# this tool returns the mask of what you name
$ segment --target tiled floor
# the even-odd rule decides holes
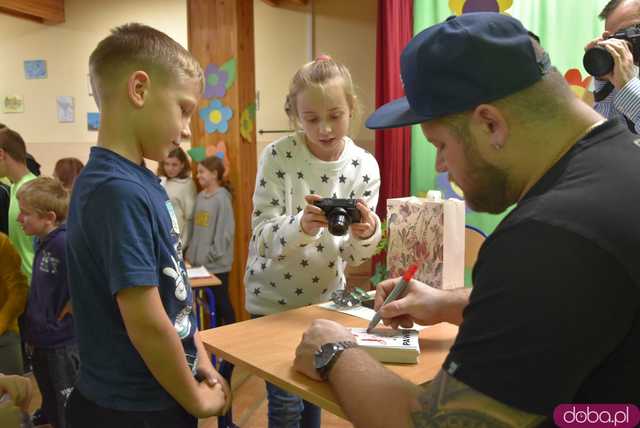
[[[248,374],[238,367],[234,372],[232,379],[234,423],[242,428],[267,428],[267,404],[264,380]],[[322,411],[322,428],[344,428],[354,426],[348,422],[330,413]],[[31,376],[33,382],[35,394],[30,406],[31,412],[40,406],[41,401],[41,397],[37,389],[37,385],[34,378]],[[217,418],[213,417],[205,420],[201,420],[199,424],[199,428],[217,428]]]

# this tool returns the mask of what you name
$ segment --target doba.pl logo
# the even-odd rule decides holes
[[[561,428],[584,427],[598,427],[635,428],[640,422],[640,410],[635,404],[563,404],[556,407],[554,411],[554,421],[557,426]]]

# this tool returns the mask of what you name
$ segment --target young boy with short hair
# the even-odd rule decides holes
[[[161,161],[186,138],[190,136],[189,124],[203,90],[203,71],[189,52],[165,34],[147,26],[133,23],[118,27],[96,47],[89,60],[91,83],[102,116],[97,147],[92,148],[89,160],[74,184],[70,210],[67,247],[69,275],[82,365],[77,383],[67,408],[70,428],[98,427],[197,427],[197,418],[223,413],[230,402],[228,385],[214,369],[197,333],[192,294],[182,256],[179,227],[168,197],[155,175],[144,166],[144,158]]]
[[[16,197],[17,192],[23,184],[36,178],[36,176],[28,169],[26,145],[19,133],[1,124],[0,125],[0,177],[7,176],[12,184],[10,190],[10,199],[8,213],[8,234],[11,241],[21,258],[21,267],[30,282],[31,278],[31,271],[33,263],[34,251],[32,238],[28,237],[22,230],[17,221],[19,209]]]
[[[75,383],[79,366],[78,352],[74,333],[73,318],[69,313],[70,294],[67,277],[65,246],[66,221],[69,199],[69,195],[60,182],[52,178],[40,177],[23,185],[16,194],[20,210],[17,219],[26,235],[35,237],[35,253],[32,272],[32,278],[26,309],[21,322],[22,333],[26,344],[32,348],[32,357],[33,369],[42,397],[42,411],[46,420],[56,428],[65,428],[65,404]]]

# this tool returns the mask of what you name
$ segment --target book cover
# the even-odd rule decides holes
[[[357,344],[379,361],[389,363],[417,363],[420,352],[419,341],[419,331],[411,329],[404,329],[396,330],[388,328],[376,328],[371,333],[367,333],[366,328],[350,328],[351,333],[355,336]]]

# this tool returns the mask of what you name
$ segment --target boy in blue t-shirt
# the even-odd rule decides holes
[[[25,312],[21,319],[21,329],[24,341],[32,348],[32,357],[33,369],[42,398],[42,412],[45,419],[56,428],[65,428],[65,405],[75,383],[79,366],[78,352],[73,327],[73,319],[70,313],[70,295],[68,285],[65,252],[65,239],[66,227],[64,223],[67,215],[69,195],[60,182],[52,178],[41,177],[26,183],[18,190],[16,197],[19,205],[19,214],[17,220],[26,235],[35,237],[35,253],[33,264],[31,284]]]
[[[70,428],[98,427],[197,427],[197,418],[223,413],[230,402],[228,385],[213,367],[198,335],[193,310],[193,296],[182,257],[179,227],[168,196],[155,175],[144,166],[144,158],[161,161],[189,135],[190,117],[197,108],[203,86],[203,71],[189,52],[165,34],[147,26],[133,23],[116,28],[94,49],[89,61],[91,81],[101,113],[97,147],[91,149],[89,161],[75,182],[70,207],[67,238],[68,269],[82,366],[76,387],[66,408]]]

